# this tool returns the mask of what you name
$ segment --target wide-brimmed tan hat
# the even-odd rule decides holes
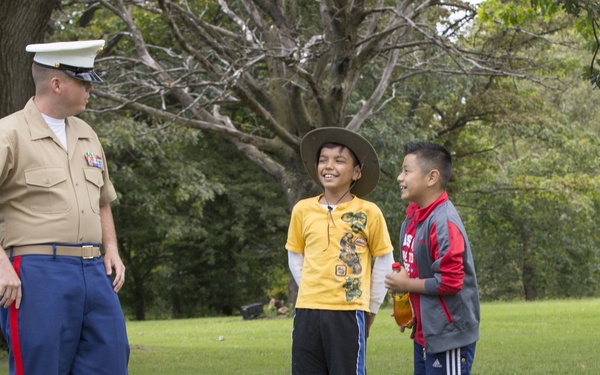
[[[306,134],[301,142],[301,157],[309,175],[314,181],[320,184],[317,168],[319,155],[318,154],[322,145],[328,143],[334,143],[346,146],[353,151],[362,167],[361,178],[355,182],[351,189],[351,193],[359,197],[365,196],[374,190],[378,183],[380,172],[378,157],[376,152],[372,145],[364,138],[358,134],[348,129],[337,127],[326,127],[313,130]]]

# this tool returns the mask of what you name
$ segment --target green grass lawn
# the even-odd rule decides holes
[[[239,317],[160,321],[128,322],[128,332],[131,346],[130,375],[224,375],[231,374],[248,375],[289,374],[292,318],[245,320]],[[473,374],[600,374],[600,299],[535,302],[482,303],[481,339],[477,344]],[[370,375],[389,374],[412,374],[412,342],[407,333],[400,334],[388,309],[383,309],[378,316],[368,341],[367,354],[367,367]],[[0,363],[0,374],[6,373],[6,359]]]

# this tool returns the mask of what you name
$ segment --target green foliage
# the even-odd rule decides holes
[[[284,246],[289,217],[285,200],[276,184],[255,166],[235,153],[231,146],[216,137],[209,136],[210,151],[204,155],[205,173],[218,176],[226,190],[205,207],[201,226],[206,233],[195,241],[174,246],[173,255],[169,260],[172,266],[164,274],[166,284],[171,286],[166,295],[173,301],[172,305],[177,308],[172,315],[190,317],[200,314],[232,314],[242,305],[255,302],[268,303],[271,289],[280,282],[282,270],[287,269],[286,254]]]
[[[100,116],[93,114],[87,116],[99,134],[107,155],[111,179],[117,190],[118,200],[112,207],[122,257],[128,269],[127,275],[129,287],[123,289],[121,296],[125,306],[139,319],[144,319],[147,307],[154,305],[160,306],[160,273],[169,268],[168,260],[174,255],[172,248],[181,243],[192,242],[204,236],[206,232],[203,225],[203,212],[206,204],[224,191],[224,186],[213,178],[207,178],[203,171],[203,160],[198,151],[207,148],[199,132],[186,128],[165,126],[143,118],[121,117],[111,121],[112,116]],[[210,253],[204,253],[201,257],[210,257]]]
[[[482,297],[486,299],[512,299],[524,295],[526,299],[557,298],[564,296],[589,296],[598,294],[599,263],[598,258],[598,237],[588,229],[595,226],[598,206],[600,139],[588,124],[595,122],[595,112],[577,111],[577,107],[586,108],[586,98],[592,97],[590,88],[584,89],[583,83],[572,81],[572,88],[563,92],[549,91],[522,83],[518,86],[531,94],[528,101],[521,91],[522,106],[513,109],[512,127],[503,127],[504,131],[491,133],[478,126],[470,127],[460,140],[460,148],[472,147],[483,140],[489,140],[488,153],[473,155],[458,162],[460,193],[455,198],[455,202],[464,207],[465,221],[475,254]],[[493,168],[472,173],[478,165],[489,165]],[[535,111],[529,110],[528,102],[535,104]]]
[[[529,22],[534,21],[540,17],[546,22],[550,21],[562,10],[559,2],[552,0],[520,0],[516,1],[486,0],[481,5],[478,12],[480,22],[488,22],[496,20],[501,20],[507,26],[521,26]]]
[[[598,120],[594,92],[576,77],[581,56],[570,49],[557,46],[549,48],[538,43],[532,46],[527,56],[544,62],[550,71],[562,79],[546,82],[559,90],[522,81],[482,77],[459,78],[432,74],[413,78],[400,91],[403,96],[369,122],[361,131],[373,142],[381,158],[382,176],[378,189],[369,197],[383,208],[395,246],[398,250],[398,230],[404,217],[405,202],[400,202],[396,180],[403,158],[402,150],[405,143],[412,140],[430,140],[446,146],[454,156],[454,171],[448,189],[451,198],[459,209],[471,241],[477,266],[481,295],[484,300],[535,299],[598,295],[600,272],[598,236],[593,229],[597,215],[600,165],[600,133],[594,125]],[[485,30],[488,35],[501,34],[507,29],[477,23],[472,30]],[[573,36],[567,32],[554,37],[558,40]],[[476,43],[476,39],[465,39],[463,43]]]
[[[283,290],[281,276],[286,267],[284,245],[288,221],[287,206],[278,186],[255,166],[239,156],[227,143],[213,136],[203,136],[199,131],[156,122],[147,118],[136,116],[107,121],[106,115],[100,123],[100,115],[92,113],[85,116],[96,128],[109,158],[110,173],[119,197],[113,209],[122,256],[126,262],[128,282],[120,295],[126,310],[139,319],[150,317],[192,317],[200,315],[231,314],[241,305],[257,301],[268,302],[269,294],[277,284]]]
[[[573,19],[573,29],[587,40],[587,49],[592,53],[591,62],[583,72],[583,77],[590,81],[594,88],[600,85],[600,71],[597,67],[598,54],[600,47],[599,31],[600,27],[600,3],[595,0],[525,0],[506,2],[499,0],[486,0],[479,9],[480,18],[482,22],[492,22],[496,20],[502,21],[504,25],[511,27],[524,27],[533,19],[540,17],[547,23],[566,15]]]

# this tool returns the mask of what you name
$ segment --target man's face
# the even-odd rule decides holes
[[[61,76],[59,85],[60,89],[60,96],[61,101],[60,105],[64,111],[65,117],[76,115],[84,111],[86,107],[93,87],[91,83],[75,79],[65,74]]]

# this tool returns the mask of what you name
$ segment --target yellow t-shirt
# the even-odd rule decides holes
[[[369,311],[372,259],[390,253],[393,249],[384,217],[380,209],[374,203],[355,197],[351,201],[340,204],[331,213],[318,202],[321,196],[300,200],[293,208],[291,217],[286,246],[286,250],[305,255],[296,308],[332,310],[358,310]]]

